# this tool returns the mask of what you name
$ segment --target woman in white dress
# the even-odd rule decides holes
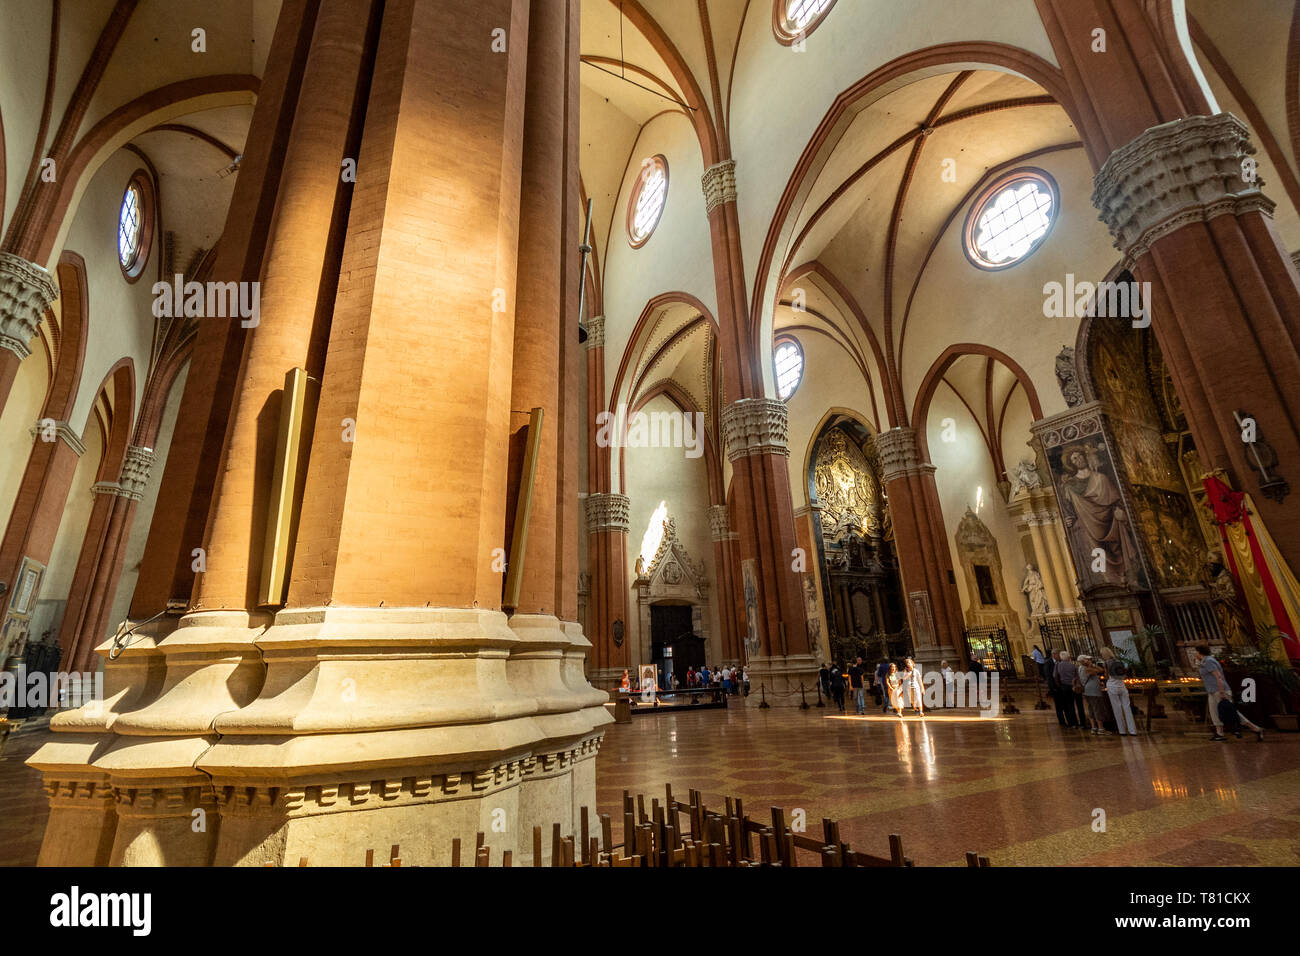
[[[902,678],[905,687],[909,692],[911,700],[910,706],[915,707],[920,716],[924,717],[923,696],[924,690],[922,673],[910,657],[905,659],[905,667]]]

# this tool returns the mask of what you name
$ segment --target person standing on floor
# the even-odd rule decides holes
[[[911,657],[905,659],[904,665],[905,669],[902,676],[905,692],[910,691],[910,705],[916,709],[921,717],[925,716],[923,700],[924,688],[922,671],[915,663]]]
[[[843,672],[839,664],[832,664],[829,672],[831,695],[840,713],[845,713],[845,684]]]
[[[1219,708],[1220,701],[1233,702],[1233,693],[1221,665],[1214,657],[1209,646],[1202,643],[1194,648],[1194,657],[1198,667],[1198,671],[1208,696],[1207,709],[1215,729],[1213,740],[1222,741],[1227,739],[1223,732],[1224,724]],[[1237,711],[1239,726],[1234,732],[1239,739],[1243,736],[1240,727],[1246,727],[1256,734],[1257,740],[1262,742],[1264,738],[1262,730]]]
[[[861,657],[858,657],[853,665],[849,667],[848,673],[850,690],[854,699],[855,715],[866,715],[865,692],[865,685],[864,681],[865,675]]]
[[[1053,673],[1054,679],[1057,686],[1056,697],[1058,704],[1058,716],[1064,713],[1065,727],[1078,728],[1084,724],[1075,705],[1075,695],[1073,687],[1077,677],[1077,666],[1070,658],[1069,651],[1060,651]]]
[[[881,690],[882,713],[887,713],[891,705],[887,684],[887,680],[891,667],[890,662],[886,659],[882,659],[879,663],[876,669],[876,682]]]
[[[890,706],[892,706],[901,721],[904,707],[903,696],[903,682],[896,664],[890,662],[885,684]]]
[[[944,696],[943,707],[950,708],[956,706],[955,683],[955,673],[947,660],[942,660],[940,667],[940,671],[942,678],[944,689]]]
[[[1117,733],[1121,736],[1138,736],[1129,693],[1123,679],[1128,675],[1128,667],[1117,658],[1112,648],[1108,646],[1101,649],[1102,663],[1105,673],[1105,688],[1117,726]]]
[[[1104,713],[1102,707],[1102,696],[1101,677],[1105,671],[1088,655],[1081,655],[1078,665],[1079,679],[1083,686],[1083,694],[1087,709],[1088,717],[1091,723],[1091,733],[1095,735],[1111,735],[1104,727]]]
[[[818,674],[819,684],[821,693],[824,698],[830,698],[830,672],[827,664],[823,662],[820,667]]]

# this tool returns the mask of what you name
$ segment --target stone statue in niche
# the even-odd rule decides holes
[[[1028,598],[1031,617],[1037,618],[1047,614],[1049,609],[1043,580],[1037,569],[1027,563],[1025,577],[1022,584],[1022,591]]]
[[[1084,404],[1084,396],[1079,382],[1075,361],[1075,349],[1066,345],[1057,356],[1055,363],[1055,371],[1062,394],[1067,406],[1072,408]]]
[[[1012,482],[1011,497],[1016,498],[1026,491],[1039,489],[1043,487],[1042,479],[1033,460],[1026,459],[1019,462],[1012,470]]]
[[[635,565],[635,571],[637,578],[642,578],[645,574],[645,561],[643,556],[638,556]]]

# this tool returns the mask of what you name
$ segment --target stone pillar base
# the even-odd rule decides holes
[[[757,707],[766,699],[768,705],[774,707],[798,707],[805,699],[810,706],[815,706],[817,698],[818,660],[811,654],[764,657],[751,657],[748,661],[751,688],[749,696],[744,698],[746,706]],[[800,685],[805,689],[801,698]]]

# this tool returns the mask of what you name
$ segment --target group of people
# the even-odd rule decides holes
[[[729,695],[739,694],[742,690],[748,694],[749,680],[747,669],[739,666],[726,665],[710,667],[703,665],[697,670],[693,667],[688,667],[686,673],[686,687],[693,688],[719,687]]]
[[[846,697],[852,697],[856,715],[867,715],[866,697],[869,692],[885,714],[892,711],[901,719],[907,709],[914,709],[920,717],[924,717],[924,678],[921,670],[910,657],[905,659],[901,670],[897,663],[882,658],[873,672],[860,656],[846,669],[842,663],[822,664],[819,673],[819,680],[823,694],[832,699],[841,713],[846,713]],[[954,700],[955,673],[946,660],[941,662],[940,669],[945,685],[945,702],[951,704]]]
[[[1124,679],[1130,674],[1127,665],[1117,657],[1111,647],[1101,647],[1099,660],[1088,654],[1080,654],[1075,660],[1068,651],[1054,650],[1048,658],[1036,644],[1031,655],[1036,663],[1054,701],[1058,722],[1061,727],[1087,729],[1094,735],[1110,736],[1104,699],[1108,697],[1118,735],[1136,737],[1137,731],[1129,692]],[[1263,731],[1238,711],[1232,703],[1233,694],[1222,667],[1207,644],[1194,647],[1194,657],[1207,697],[1208,715],[1214,727],[1213,741],[1225,741],[1225,715],[1232,723],[1231,730],[1241,739],[1243,728],[1252,732],[1262,741]]]
[[[1129,693],[1124,681],[1129,670],[1110,647],[1102,647],[1099,660],[1087,654],[1080,654],[1076,661],[1067,650],[1052,650],[1050,658],[1035,644],[1031,656],[1038,667],[1053,700],[1059,725],[1063,727],[1089,730],[1094,735],[1112,735],[1106,728],[1106,717],[1103,694],[1108,696],[1119,736],[1138,736]]]
[[[698,670],[692,666],[688,667],[685,676],[685,687],[692,689],[704,689],[712,687],[729,695],[748,694],[750,685],[747,667],[727,665],[710,667],[702,665]],[[638,682],[632,678],[628,670],[624,669],[620,683],[620,691],[628,693],[638,690]],[[675,672],[669,670],[667,676],[667,686],[657,689],[665,691],[678,689],[679,683]]]

